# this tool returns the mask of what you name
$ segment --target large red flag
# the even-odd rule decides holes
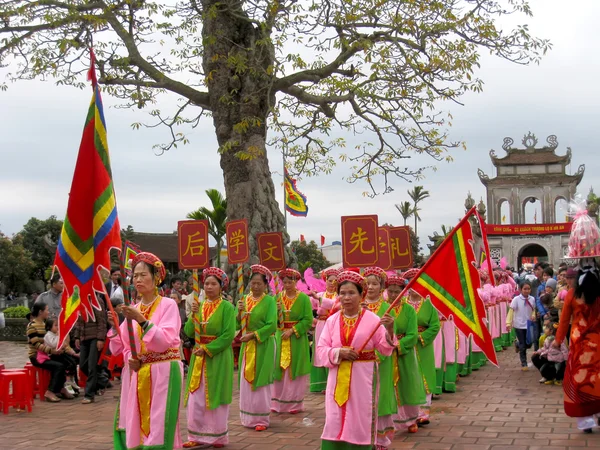
[[[120,231],[107,142],[106,127],[100,90],[95,77],[93,52],[89,77],[92,81],[93,95],[86,119],[70,192],[67,211],[57,248],[54,263],[64,282],[64,290],[62,296],[62,310],[59,317],[59,346],[65,339],[81,313],[86,321],[94,318],[94,309],[101,309],[95,292],[105,292],[104,284],[100,274],[100,267],[110,271],[111,265],[109,252],[111,248],[121,249]]]
[[[476,260],[472,246],[473,236],[468,218],[476,213],[473,207],[446,238],[417,275],[408,286],[424,297],[429,297],[435,308],[443,315],[448,318],[453,315],[455,325],[467,336],[472,335],[474,342],[478,345],[493,364],[497,365],[497,360],[492,339],[485,322],[485,308],[477,290],[480,286],[480,278],[475,264]]]

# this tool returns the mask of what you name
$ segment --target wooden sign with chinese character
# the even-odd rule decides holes
[[[390,251],[392,263],[392,269],[404,269],[412,267],[413,261],[412,249],[410,239],[410,231],[408,226],[400,226],[398,227],[393,227],[389,228]]]
[[[392,264],[390,246],[390,236],[389,227],[378,227],[378,236],[379,250],[378,261],[377,265],[384,270],[392,270]]]
[[[248,224],[247,219],[241,219],[243,220],[230,221],[226,223],[226,239],[228,264],[242,264],[248,261],[249,257],[248,228]]]
[[[270,232],[266,233],[260,233],[256,235],[259,254],[260,263],[272,271],[278,271],[284,269],[286,265],[284,252],[283,237],[281,232]]]
[[[208,238],[208,220],[187,220],[178,222],[178,229],[179,269],[203,269],[209,267],[209,254],[210,250]]]
[[[378,219],[377,215],[363,215],[361,216],[344,216],[341,218],[342,228],[342,239],[343,261],[344,267],[365,267],[377,265],[379,256],[378,245]]]

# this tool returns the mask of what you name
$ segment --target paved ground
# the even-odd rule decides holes
[[[576,429],[574,421],[564,415],[562,408],[562,387],[538,385],[539,373],[534,370],[523,374],[518,368],[518,356],[513,352],[505,351],[499,355],[501,369],[488,365],[469,376],[460,380],[457,393],[444,395],[433,403],[433,423],[412,436],[405,433],[396,435],[392,448],[471,450],[480,449],[544,450],[573,449],[584,447],[600,449],[600,429],[596,429],[594,434],[586,435]],[[109,391],[94,404],[82,405],[77,401],[64,401],[58,404],[37,401],[31,414],[12,411],[6,416],[0,414],[0,449],[9,450],[22,448],[73,449],[111,450],[111,429],[118,391],[118,387]],[[231,407],[230,442],[228,449],[286,450],[317,449],[320,445],[319,437],[324,421],[323,395],[310,394],[306,402],[307,413],[296,416],[283,415],[272,418],[272,426],[267,432],[259,433],[242,428],[238,418],[237,397]],[[26,349],[24,344],[0,342],[0,362],[9,368],[22,367],[25,362]],[[181,424],[185,431],[186,413],[182,411]]]

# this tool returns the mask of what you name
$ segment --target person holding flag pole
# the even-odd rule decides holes
[[[217,449],[229,443],[228,430],[229,405],[232,401],[233,381],[233,350],[232,345],[235,334],[236,323],[235,319],[236,313],[232,304],[222,298],[222,292],[228,290],[228,278],[224,271],[216,267],[210,267],[203,271],[202,278],[205,295],[205,300],[199,304],[195,302],[192,307],[193,315],[185,323],[185,332],[187,336],[194,337],[196,343],[190,363],[185,401],[188,409],[188,441],[184,443],[183,448],[192,448],[210,445]]]
[[[277,329],[277,306],[274,298],[267,294],[268,285],[273,275],[268,268],[258,264],[251,266],[250,287],[250,293],[238,302],[237,324],[241,329],[241,339],[242,345],[240,351],[241,362],[239,366],[240,392],[240,414],[241,424],[245,427],[253,428],[257,431],[265,431],[270,424],[270,412],[274,374],[275,350],[275,339],[274,335]]]

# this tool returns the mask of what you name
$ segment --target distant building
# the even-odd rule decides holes
[[[336,241],[331,245],[324,246],[320,248],[324,256],[327,260],[333,264],[337,264],[342,262],[342,247],[341,242]]]
[[[478,174],[487,191],[487,228],[491,257],[496,260],[506,257],[510,265],[521,267],[524,262],[545,261],[557,264],[566,253],[571,225],[564,216],[557,218],[557,203],[562,200],[567,202],[574,198],[586,168],[582,164],[574,175],[567,174],[566,169],[571,161],[571,148],[562,156],[555,153],[558,143],[556,136],[548,136],[546,145],[537,148],[538,139],[530,133],[522,139],[523,149],[514,148],[512,138],[505,138],[502,148],[507,154],[503,157],[498,157],[494,150],[490,150],[490,156],[497,173],[497,177],[491,178],[479,168]],[[541,203],[541,217],[536,217],[535,223],[526,224],[525,213],[526,205],[537,201]],[[502,207],[507,202],[508,209]]]

